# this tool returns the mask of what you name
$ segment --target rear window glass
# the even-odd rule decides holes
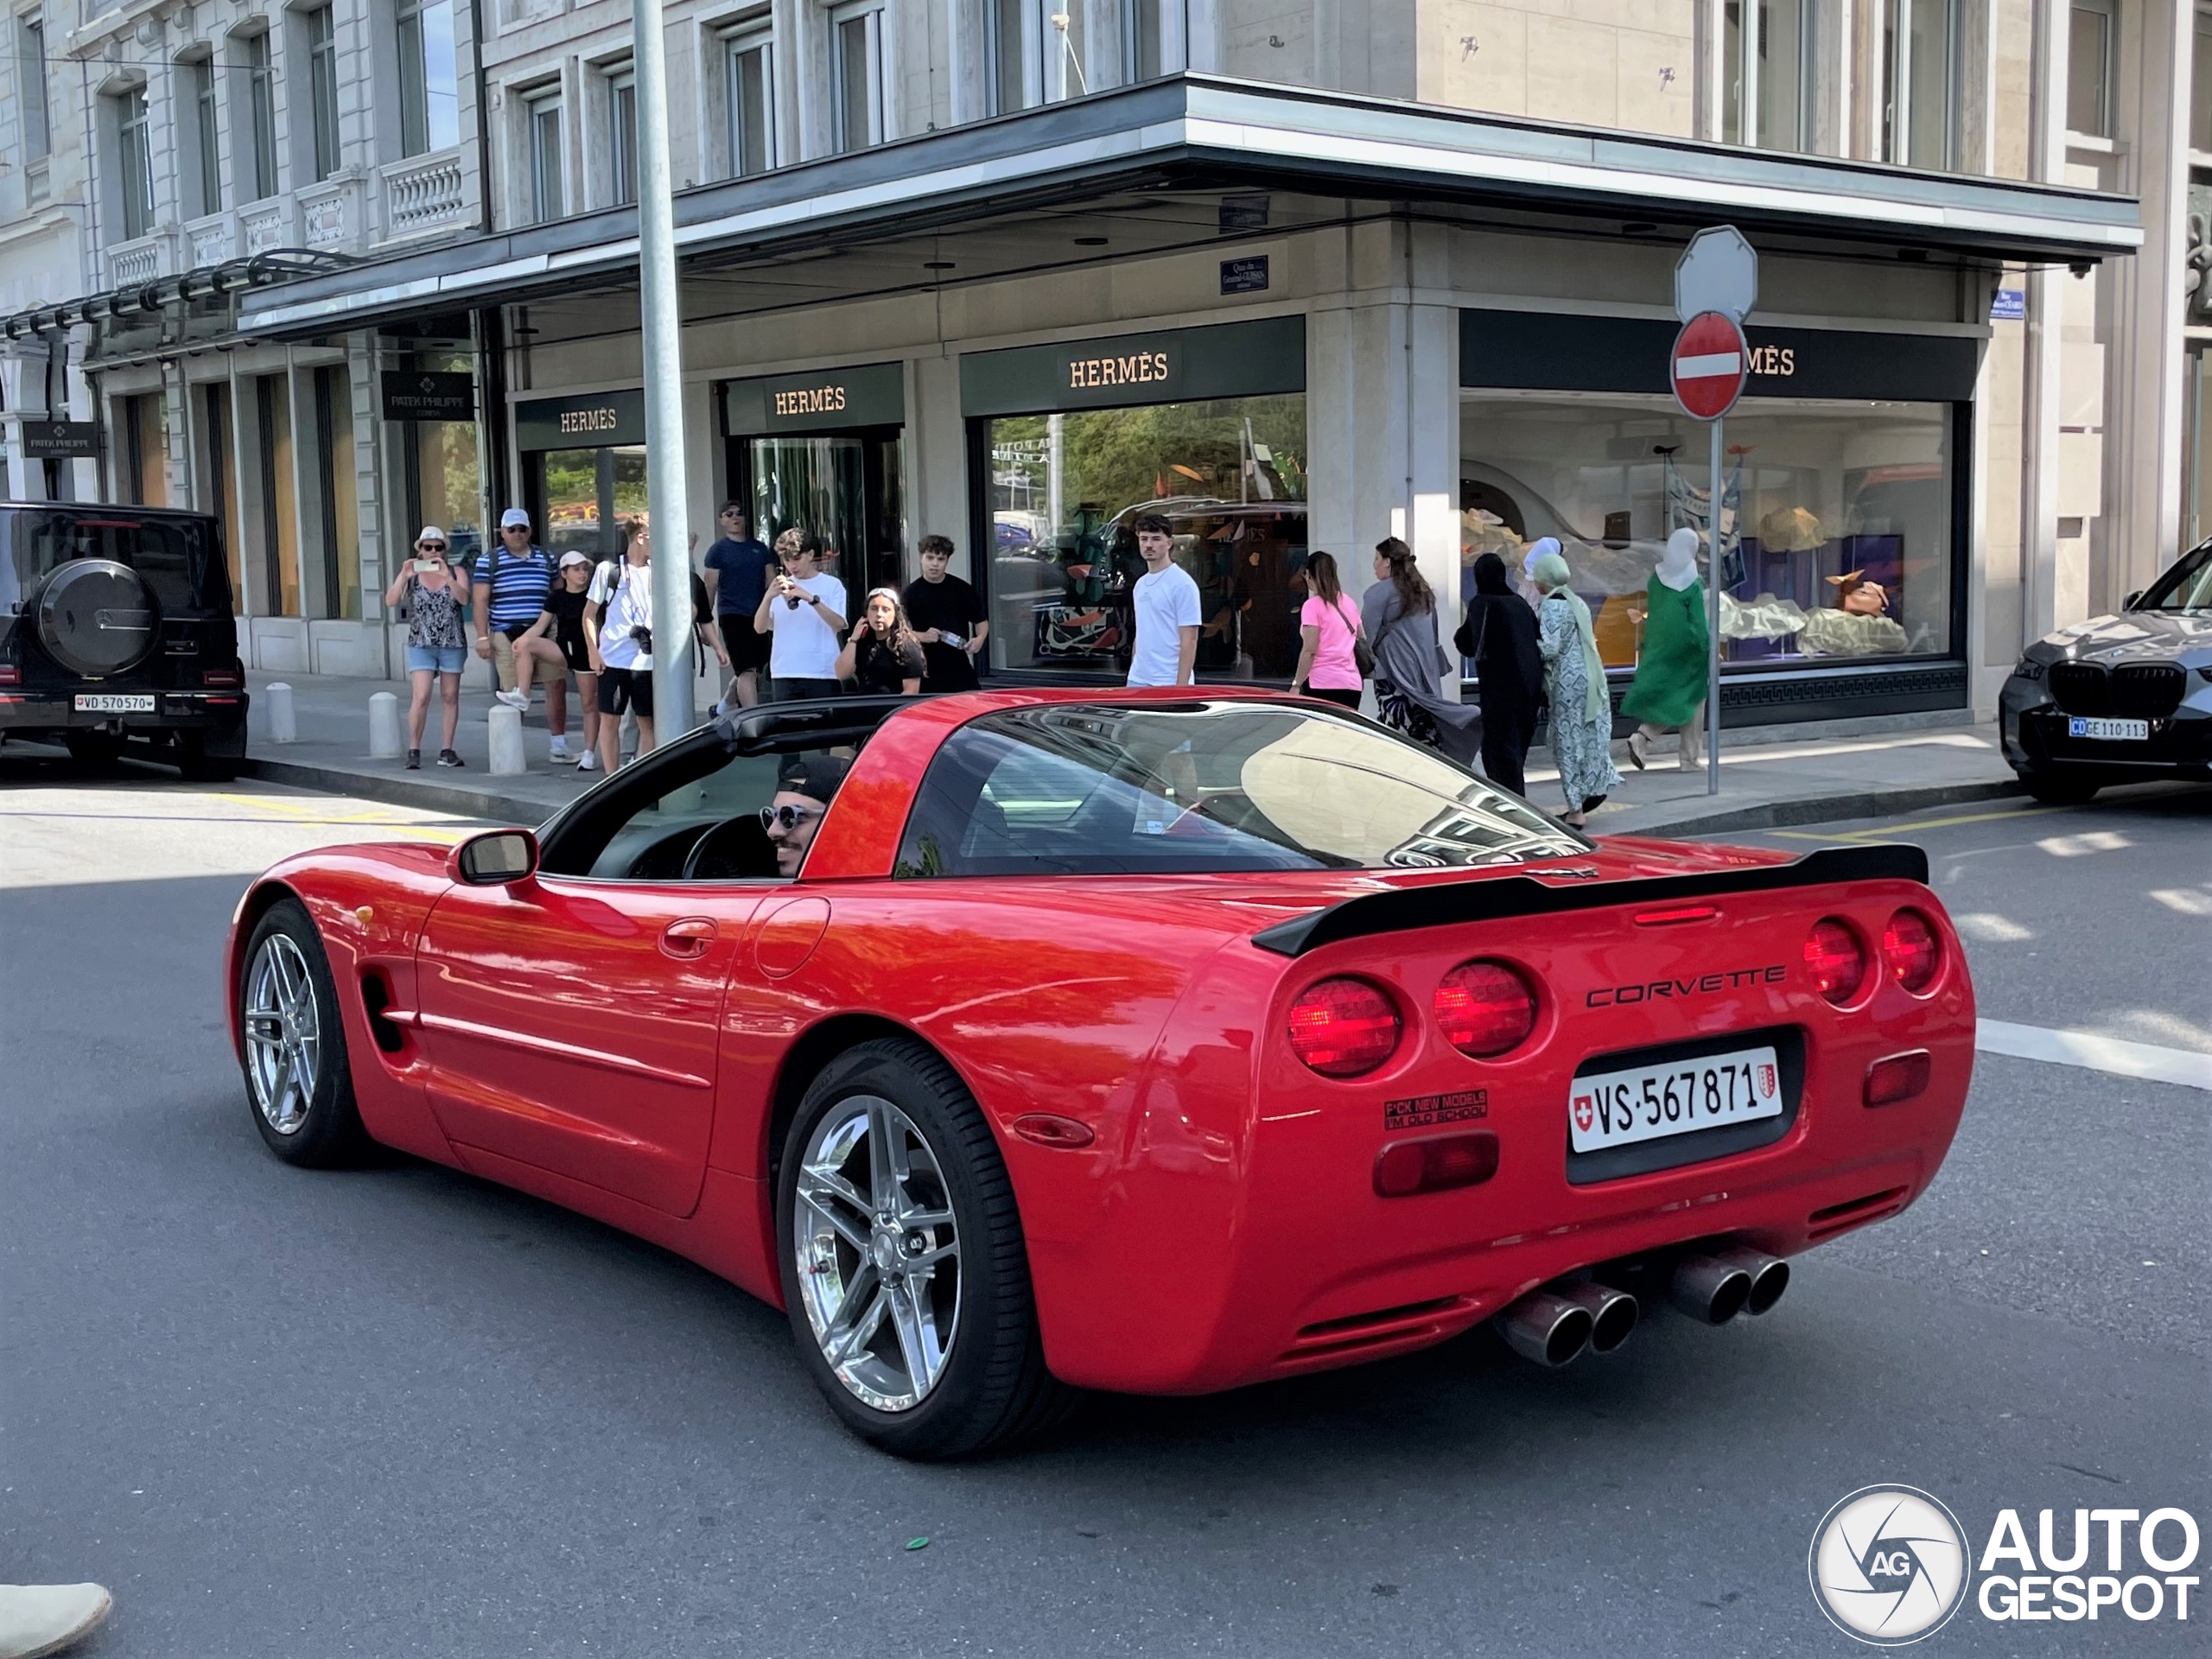
[[[1521,800],[1421,747],[1351,715],[1241,701],[1141,705],[1058,704],[986,715],[953,734],[933,760],[912,811],[894,873],[902,876],[1090,873],[1166,874],[1334,868],[1429,868],[1502,864],[1580,852],[1587,844]]]
[[[131,567],[162,594],[204,608],[229,609],[228,575],[218,556],[211,525],[191,518],[141,518],[127,509],[64,512],[16,509],[0,512],[0,614],[15,614],[36,581],[64,561],[79,558],[110,559]]]

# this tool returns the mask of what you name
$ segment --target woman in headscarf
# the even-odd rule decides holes
[[[1543,669],[1534,611],[1510,586],[1507,568],[1497,554],[1484,553],[1471,568],[1475,588],[1454,642],[1463,657],[1473,660],[1479,685],[1483,726],[1482,763],[1492,782],[1525,797],[1525,757],[1534,736],[1543,694]]]
[[[1458,671],[1440,644],[1434,594],[1416,567],[1413,552],[1401,538],[1390,537],[1376,544],[1374,568],[1376,580],[1362,599],[1363,630],[1376,657],[1375,688],[1382,721],[1462,764],[1471,766],[1482,744],[1483,717],[1480,707],[1445,698],[1440,688],[1445,677]]]
[[[1531,573],[1544,597],[1537,613],[1540,652],[1546,665],[1551,737],[1567,806],[1564,822],[1576,829],[1621,781],[1610,759],[1611,710],[1602,661],[1595,645],[1592,619],[1586,605],[1570,588],[1571,574],[1554,539],[1545,537]]]
[[[1679,766],[1684,772],[1699,766],[1699,732],[1708,671],[1708,635],[1703,587],[1696,574],[1700,532],[1686,526],[1674,531],[1648,584],[1643,634],[1633,682],[1622,703],[1622,713],[1642,722],[1628,741],[1629,755],[1637,770],[1645,767],[1649,743],[1670,732],[1679,732]]]

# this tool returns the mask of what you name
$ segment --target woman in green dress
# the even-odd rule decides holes
[[[1641,722],[1627,741],[1630,760],[1638,770],[1644,768],[1652,741],[1678,731],[1681,770],[1694,770],[1700,763],[1699,734],[1708,672],[1708,634],[1703,588],[1697,573],[1698,531],[1686,527],[1675,531],[1648,585],[1643,638],[1633,682],[1621,705],[1623,714]]]

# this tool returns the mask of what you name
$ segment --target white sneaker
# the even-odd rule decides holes
[[[518,690],[501,690],[494,693],[497,701],[518,710],[526,710],[530,701],[527,695]]]
[[[600,763],[595,752],[587,749],[576,762],[576,769],[581,772],[591,772],[600,770]]]
[[[25,1656],[29,1659],[60,1652],[95,1630],[106,1618],[113,1605],[109,1592],[99,1585],[88,1583],[67,1586],[0,1586],[0,1656]]]
[[[572,758],[564,736],[556,735],[551,738],[549,753],[550,759],[556,761],[568,760]]]

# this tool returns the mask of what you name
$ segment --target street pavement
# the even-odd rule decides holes
[[[1805,1256],[1778,1310],[1714,1332],[1656,1313],[1618,1355],[1542,1374],[1480,1332],[1414,1358],[1203,1400],[1105,1400],[1045,1447],[961,1467],[900,1465],[844,1436],[795,1365],[783,1319],[693,1266],[592,1223],[458,1173],[396,1157],[345,1174],[290,1171],[260,1147],[221,1028],[223,928],[250,872],[287,850],[345,837],[462,834],[462,820],[260,784],[196,789],[146,772],[94,778],[14,748],[0,756],[0,1578],[105,1580],[118,1610],[86,1656],[1070,1655],[1683,1655],[1850,1654],[1808,1592],[1807,1544],[1828,1506],[1869,1482],[1923,1486],[1951,1505],[1977,1548],[1998,1509],[2089,1508],[2180,1506],[2212,1522],[2203,1450],[2212,1348],[2203,1325],[2212,1090],[1986,1054],[1950,1163],[1913,1211]],[[1962,919],[1986,1016],[2187,1056],[2211,1054],[2212,791],[2137,790],[2063,812],[2012,803],[1752,837],[1778,847],[1898,836],[1929,848],[1940,891]],[[2201,1652],[2202,1595],[2189,1622],[1993,1624],[1967,1608],[1925,1646],[1930,1655]]]

